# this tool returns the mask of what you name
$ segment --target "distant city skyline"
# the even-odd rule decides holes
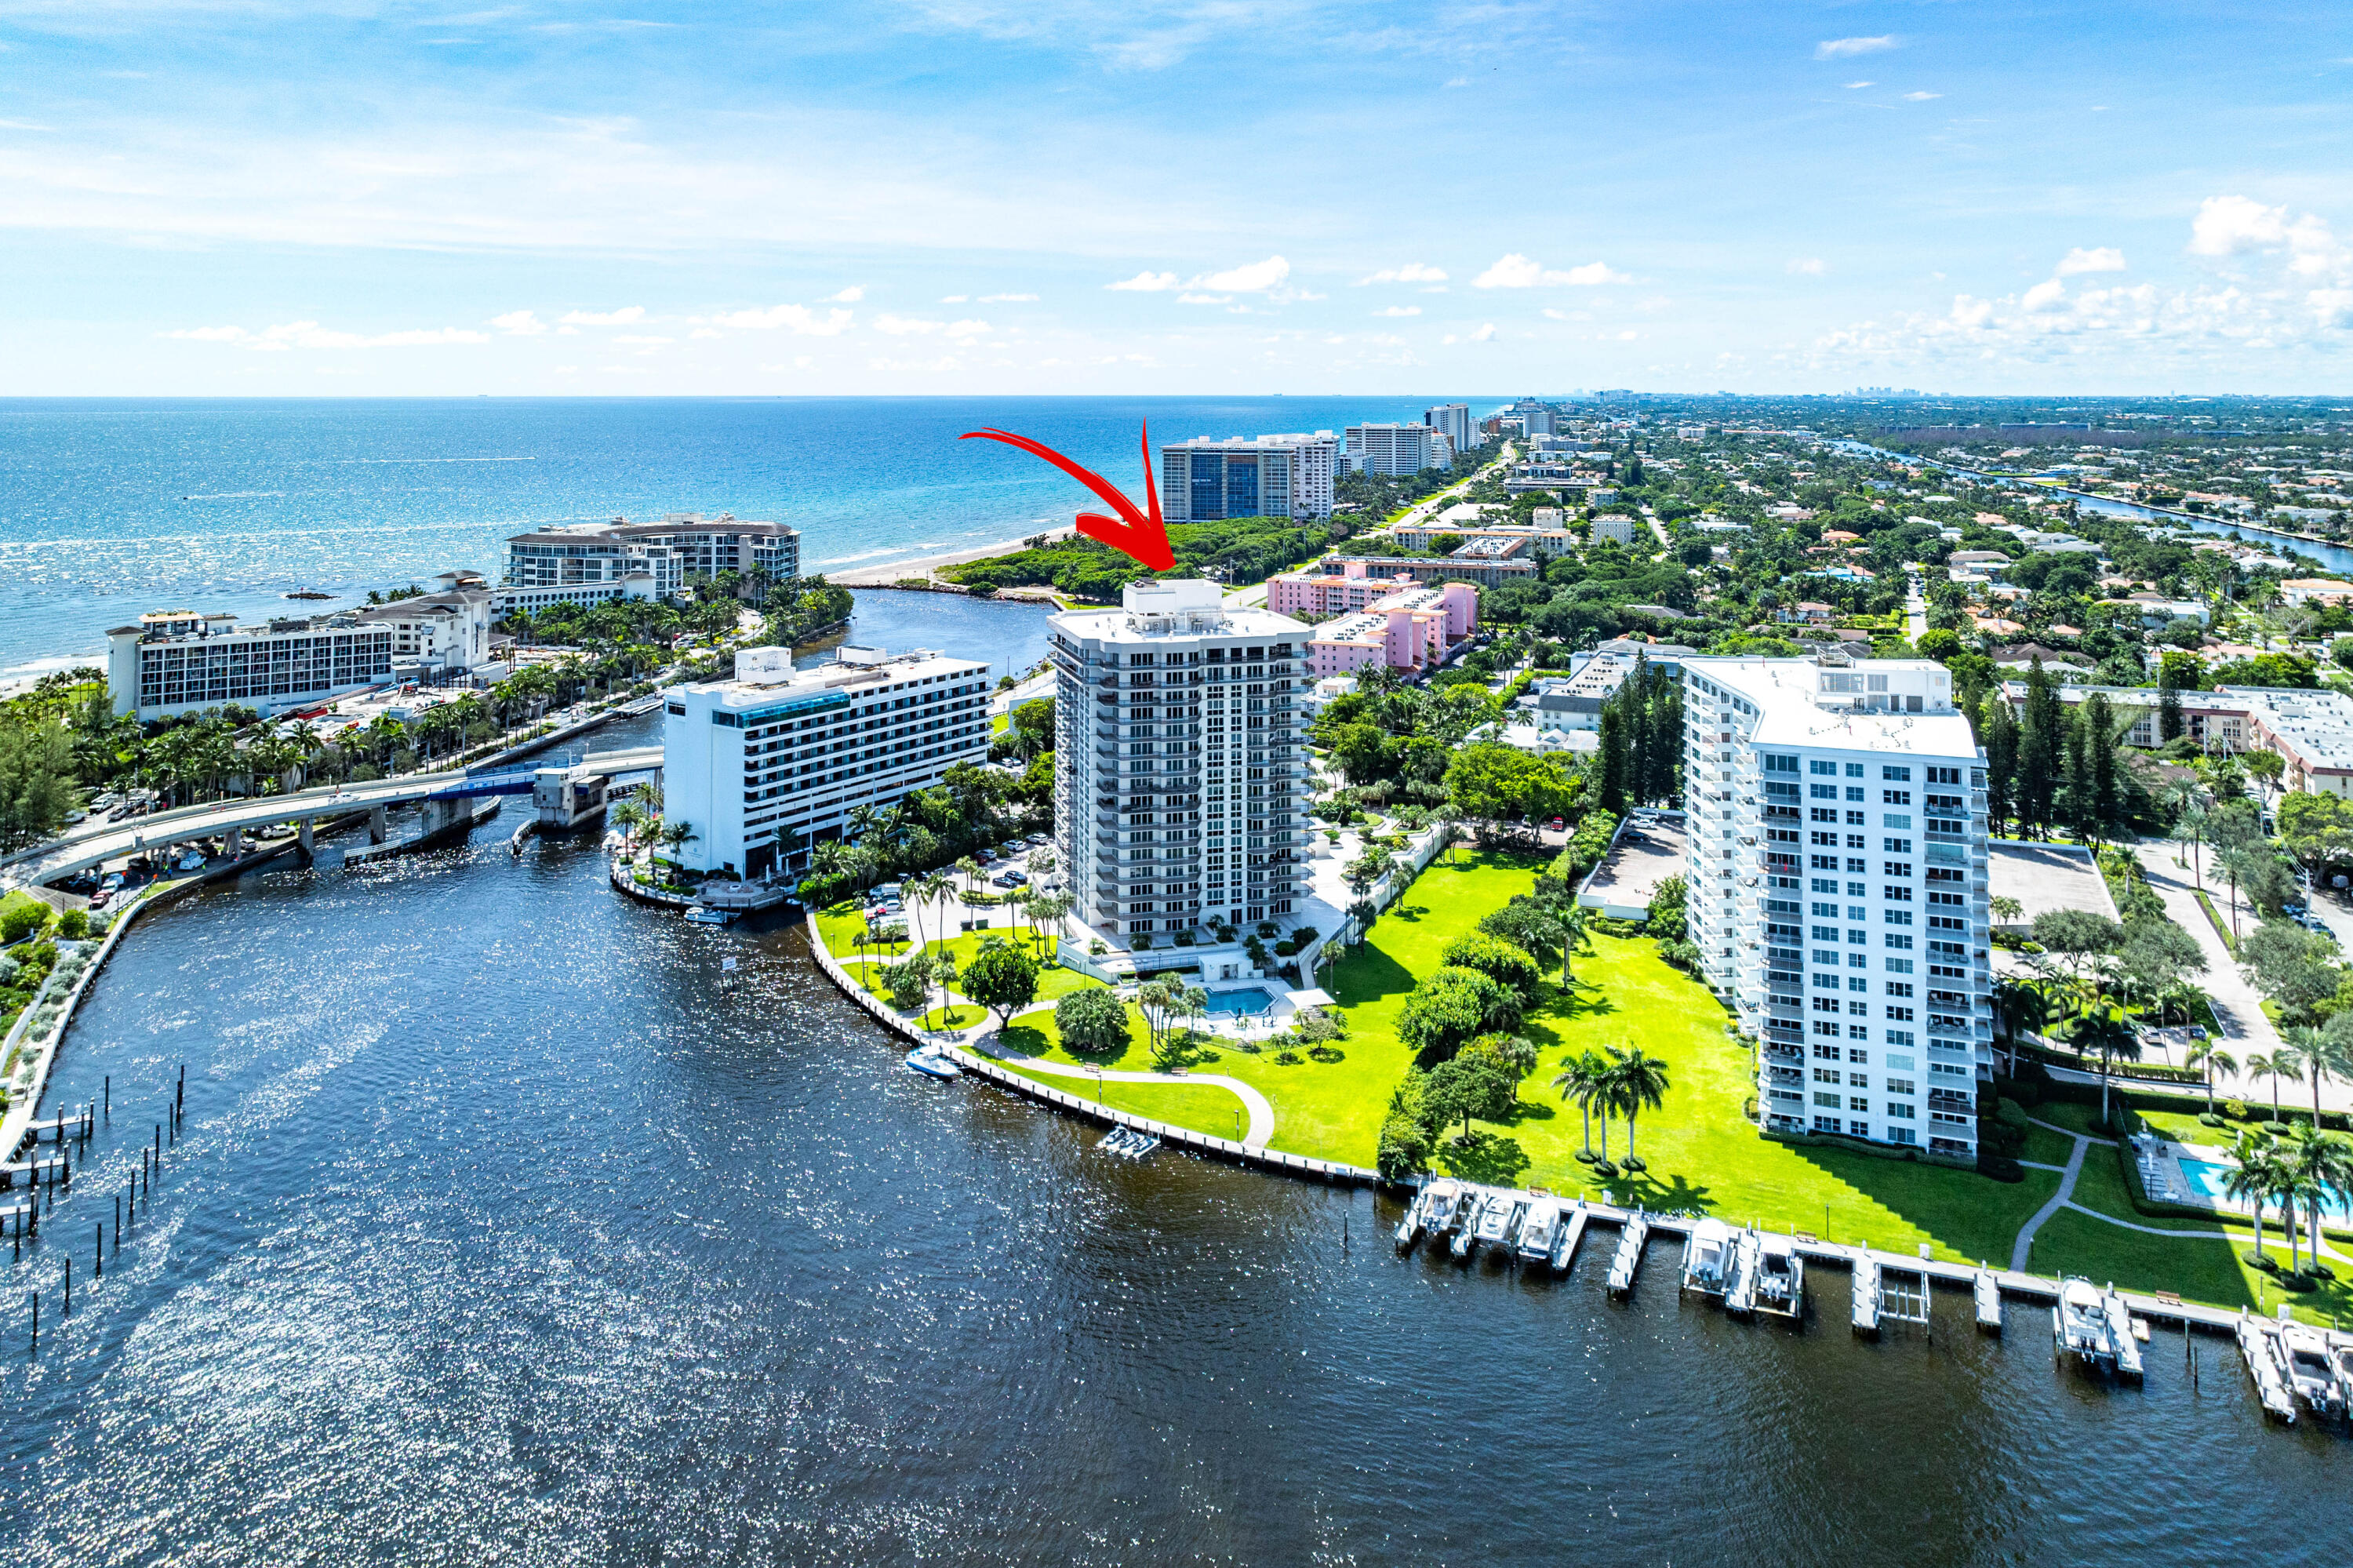
[[[536,3],[465,12],[390,0],[223,8],[195,0],[28,0],[0,14],[0,212],[12,285],[0,333],[0,395],[871,394],[1409,394],[1451,385],[1814,393],[1880,385],[1955,394],[2319,393],[2343,383],[2353,325],[2353,38],[2342,8],[2148,5],[2057,16],[2029,6],[1669,5],[1608,15],[1508,4],[1445,12],[1281,0],[1203,5],[922,0],[784,16],[726,4],[679,12]]]

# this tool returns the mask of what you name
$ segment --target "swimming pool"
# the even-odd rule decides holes
[[[1267,991],[1254,987],[1237,990],[1209,992],[1206,1009],[1210,1014],[1229,1015],[1256,1014],[1267,1012],[1274,1000]]]
[[[2220,1205],[2233,1206],[2234,1201],[2228,1197],[2225,1183],[2232,1167],[2224,1164],[2183,1158],[2177,1161],[2185,1182],[2195,1192]],[[2324,1213],[2343,1216],[2353,1215],[2353,1207],[2341,1193],[2331,1202],[2324,1206]]]

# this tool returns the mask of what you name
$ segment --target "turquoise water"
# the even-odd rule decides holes
[[[0,399],[0,676],[76,662],[104,652],[104,630],[155,608],[283,613],[287,591],[324,591],[343,602],[453,567],[498,572],[505,536],[532,526],[695,511],[784,521],[802,529],[805,570],[834,570],[970,547],[1070,524],[1087,493],[1044,462],[995,443],[955,439],[984,425],[1016,429],[1140,491],[1140,435],[1148,421],[1155,440],[1332,428],[1366,419],[1417,420],[1430,404],[1461,397],[1403,398],[846,398],[215,400]],[[1507,399],[1469,399],[1482,411]]]
[[[2185,1182],[2195,1192],[2212,1201],[2230,1203],[2224,1182],[2232,1167],[2209,1161],[2182,1159],[2178,1161]],[[2336,1201],[2324,1206],[2324,1213],[2353,1216],[2353,1207],[2342,1194]]]
[[[1261,1014],[1271,1006],[1272,999],[1270,993],[1258,988],[1209,992],[1207,1011],[1211,1013],[1224,1015]]]

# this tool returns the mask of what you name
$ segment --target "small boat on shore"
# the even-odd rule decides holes
[[[738,917],[737,912],[694,905],[686,911],[683,917],[689,923],[719,927],[732,925]]]
[[[937,1045],[923,1045],[908,1052],[902,1062],[908,1070],[918,1075],[939,1079],[954,1079],[961,1076],[964,1070]]]

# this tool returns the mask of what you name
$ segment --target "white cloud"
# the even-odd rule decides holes
[[[1893,34],[1875,37],[1854,37],[1820,42],[1813,56],[1818,60],[1843,58],[1892,49],[1898,46],[1898,39]]]
[[[873,324],[878,331],[893,335],[917,335],[927,334],[943,330],[947,323],[939,321],[902,317],[893,314],[885,313],[877,317]]]
[[[613,341],[619,344],[646,346],[651,346],[670,344],[675,341],[672,337],[660,335],[618,334]]]
[[[707,326],[697,326],[691,330],[689,335],[691,339],[718,339],[723,335],[718,331]]]
[[[852,285],[845,287],[835,293],[826,297],[822,302],[836,303],[855,303],[862,301],[864,294],[862,286]]]
[[[631,324],[643,319],[647,312],[640,306],[632,306],[607,313],[569,312],[560,318],[563,323],[575,326],[609,326]]]
[[[164,336],[192,341],[228,344],[256,351],[283,351],[290,349],[353,349],[480,344],[491,341],[489,334],[460,328],[412,329],[375,334],[362,334],[326,329],[313,320],[272,325],[257,334],[237,326],[203,327],[168,332]]]
[[[1539,262],[1519,253],[1508,253],[1472,281],[1472,287],[1485,289],[1548,286],[1594,286],[1631,281],[1628,275],[1615,271],[1599,260],[1563,270],[1545,269]]]
[[[1275,290],[1287,280],[1291,266],[1283,257],[1275,255],[1261,261],[1239,267],[1196,280],[1194,286],[1203,290],[1249,293]]]
[[[1174,271],[1155,273],[1146,270],[1133,278],[1105,285],[1106,289],[1117,291],[1174,291],[1182,286]]]
[[[490,324],[507,335],[528,336],[544,334],[548,330],[547,325],[537,318],[533,311],[526,309],[506,313],[491,319]]]
[[[1846,90],[1856,90],[1869,88],[1875,85],[1875,82],[1869,80],[1860,80],[1843,84]]]
[[[984,320],[965,319],[950,323],[945,329],[945,335],[952,340],[965,340],[985,335],[990,332],[990,323]]]
[[[1915,90],[1903,95],[1907,101],[1919,102],[1933,101],[1943,97],[1941,93],[1925,90]]]
[[[1443,88],[1451,90],[1467,88],[1469,84],[1469,79],[1465,77],[1457,77],[1447,79],[1442,85]]]
[[[997,293],[980,296],[980,302],[1034,302],[1040,297],[1034,293]]]
[[[1357,286],[1383,283],[1442,283],[1448,281],[1449,273],[1438,268],[1420,263],[1411,263],[1401,267],[1380,270],[1358,281]]]
[[[2240,195],[2207,198],[2193,221],[2189,252],[2198,256],[2226,257],[2250,251],[2288,251],[2290,271],[2304,277],[2342,277],[2353,271],[2353,254],[2337,239],[2326,220],[2311,213],[2291,219],[2285,206],[2267,207]]]
[[[1479,327],[1471,336],[1471,342],[1485,342],[1493,340],[1497,334],[1497,327],[1492,323],[1487,323]]]
[[[2055,270],[2057,276],[2065,277],[2091,273],[2125,270],[2126,267],[2126,260],[2120,249],[2114,248],[2085,249],[2073,248],[2059,262]]]
[[[1187,292],[1178,297],[1176,303],[1189,305],[1219,305],[1230,303],[1232,295],[1216,295],[1195,292]]]
[[[1384,317],[1416,317],[1422,313],[1420,307],[1393,305],[1373,314]]]
[[[853,312],[838,309],[819,314],[800,304],[780,304],[773,307],[724,313],[712,317],[703,324],[743,330],[786,330],[797,335],[839,336],[852,323]]]
[[[950,304],[960,304],[968,302],[969,296],[962,294],[944,296],[939,302]]]
[[[1825,272],[1825,264],[1820,258],[1792,258],[1786,264],[1785,270],[1790,273],[1820,276]]]
[[[1620,331],[1616,335],[1618,341],[1634,341],[1641,335],[1636,329],[1628,328]]]
[[[2047,311],[2064,302],[2064,284],[2056,278],[2035,285],[2028,290],[2021,298],[2021,307],[2030,312]]]

